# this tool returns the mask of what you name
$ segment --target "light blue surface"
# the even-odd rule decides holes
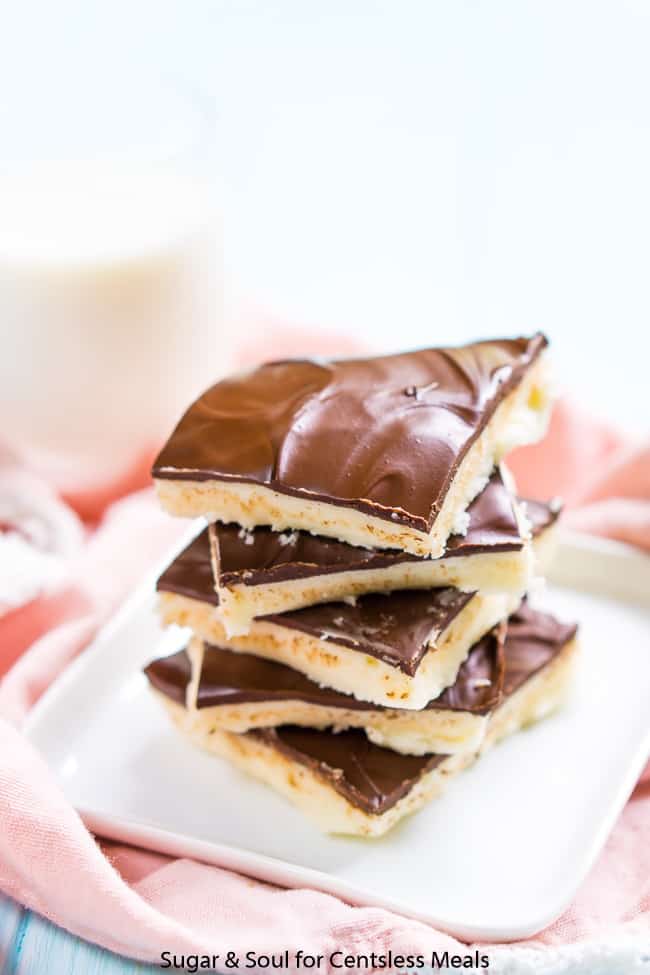
[[[137,975],[160,972],[157,966],[143,965],[120,957],[77,938],[57,927],[30,911],[24,910],[12,901],[0,896],[0,975]]]

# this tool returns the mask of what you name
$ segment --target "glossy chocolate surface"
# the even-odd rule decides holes
[[[370,594],[358,598],[355,606],[342,602],[320,604],[264,618],[278,625],[310,634],[374,656],[413,675],[426,651],[430,635],[444,631],[473,595],[449,588],[429,590],[406,590],[385,594]],[[158,580],[157,588],[161,591],[176,593],[217,606],[219,599],[213,585],[209,539],[206,529],[171,563]],[[526,501],[527,511],[535,535],[551,524],[557,516],[557,511],[542,503]],[[495,532],[506,531],[510,516],[499,483],[495,483],[478,498],[477,503],[491,490],[502,499],[495,505],[491,500],[482,507],[503,512],[503,520],[494,519]],[[464,542],[473,546],[486,538],[490,530],[482,520],[469,530]],[[373,550],[361,550],[339,543],[332,543],[337,550],[362,551],[372,558]],[[328,541],[307,535],[317,546],[322,542],[326,552],[331,548]],[[256,547],[241,541],[242,547],[255,555]],[[394,553],[399,561],[403,553]],[[387,553],[377,553],[383,560]]]
[[[466,593],[449,587],[426,590],[409,590],[363,595],[353,605],[343,602],[319,604],[283,613],[264,616],[262,620],[370,655],[402,670],[412,676],[429,648],[428,644],[444,631],[476,593]],[[164,572],[157,582],[157,590],[175,593],[218,606],[218,596],[213,588],[210,564],[205,552],[207,537],[202,533]]]
[[[252,703],[268,703],[284,701],[299,701],[324,707],[363,711],[387,710],[381,706],[358,700],[352,696],[322,687],[292,668],[280,663],[206,644],[196,701],[198,709]],[[428,705],[429,710],[469,711],[480,714],[487,713],[499,702],[504,675],[503,632],[497,630],[478,641],[461,667],[455,684]],[[147,677],[157,689],[179,703],[184,703],[186,689],[191,677],[191,666],[187,653],[183,650],[171,656],[154,661],[146,668]]]
[[[363,548],[301,531],[277,532],[263,526],[247,532],[235,525],[216,522],[210,525],[209,530],[219,585],[226,587],[237,584],[252,586],[350,571],[360,571],[386,568],[395,565],[422,561],[421,557],[398,550]],[[516,551],[522,548],[522,542],[510,495],[499,472],[495,471],[486,487],[468,508],[469,522],[467,534],[450,536],[443,559],[486,553]]]
[[[218,605],[218,596],[214,589],[211,562],[211,546],[220,565],[219,579],[222,585],[236,584],[259,585],[345,571],[359,571],[419,561],[420,557],[396,550],[365,549],[302,532],[279,533],[262,527],[249,532],[236,526],[215,523],[198,535],[163,572],[156,585],[159,590],[179,593]],[[467,535],[450,537],[444,558],[517,550],[522,546],[509,495],[497,472],[487,487],[469,507],[470,520]],[[526,499],[526,510],[535,537],[556,520],[559,513],[547,504]]]
[[[519,501],[530,524],[532,537],[537,537],[541,532],[550,527],[558,520],[562,510],[562,506],[561,502],[557,500],[549,503],[527,498],[521,498]]]
[[[520,607],[508,620],[506,641],[504,647],[505,660],[504,695],[508,696],[513,693],[537,672],[547,665],[576,634],[578,628],[576,624],[566,624],[547,613],[535,609],[525,600]]]
[[[205,529],[169,564],[158,579],[156,585],[157,590],[179,594],[218,606],[219,599],[214,586],[212,566],[210,556],[210,545],[207,529]]]
[[[361,729],[348,729],[337,733],[293,726],[282,726],[278,728],[257,729],[247,732],[247,736],[254,737],[295,761],[310,768],[355,807],[369,814],[378,815],[388,810],[407,794],[421,777],[443,762],[447,756],[434,754],[422,756],[404,755],[371,743]]]
[[[292,759],[309,767],[353,805],[371,814],[381,814],[407,794],[420,777],[444,761],[444,755],[408,756],[371,744],[361,730],[350,730],[338,733],[286,726],[275,729],[256,729],[246,733],[277,749]],[[507,697],[552,661],[575,635],[577,628],[576,624],[563,624],[549,614],[534,610],[525,601],[518,611],[510,617],[504,647],[505,673],[502,696]],[[157,660],[146,669],[152,683],[175,700],[182,700],[187,682],[188,660],[181,654],[167,659],[166,667],[161,671]],[[176,669],[178,684],[170,689],[170,675]],[[449,688],[435,703],[441,702],[454,688]],[[485,637],[472,651],[471,657],[477,648],[485,644]]]
[[[453,588],[438,588],[427,590],[408,590],[363,595],[353,604],[343,602],[318,604],[283,613],[262,617],[265,621],[372,656],[413,676],[430,647],[448,627],[476,594],[463,592]]]
[[[346,506],[426,532],[431,530],[460,463],[504,398],[515,388],[548,341],[540,334],[527,338],[483,342],[458,348],[428,349],[376,358],[333,361],[291,360],[272,362],[219,382],[200,397],[184,415],[154,464],[153,475],[158,478],[197,480],[221,479],[263,485],[276,491]]]
[[[402,755],[371,744],[359,730],[336,733],[291,727],[281,727],[276,729],[257,729],[246,733],[258,737],[288,756],[312,769],[352,804],[368,813],[379,814],[390,808],[412,789],[420,777],[444,761],[445,756],[433,754],[421,757]],[[575,635],[577,628],[575,624],[563,624],[548,614],[534,610],[525,602],[510,619],[504,648],[505,668],[504,696],[510,695],[550,662]]]
[[[171,655],[153,660],[144,668],[144,672],[152,686],[176,703],[185,706],[187,686],[190,682],[192,669],[190,659],[185,649]]]

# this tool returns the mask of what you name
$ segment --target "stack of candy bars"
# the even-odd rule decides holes
[[[157,580],[162,621],[191,628],[193,635],[184,650],[147,666],[147,678],[178,728],[198,745],[227,760],[283,793],[328,832],[377,836],[439,794],[448,777],[471,763],[493,743],[556,708],[569,682],[577,629],[531,607],[525,593],[550,556],[558,507],[518,499],[502,459],[512,448],[540,439],[546,428],[550,407],[544,336],[483,342],[459,348],[430,349],[376,358],[334,361],[288,360],[273,362],[217,383],[188,409],[158,457],[153,471],[160,502],[172,515],[205,517],[208,524]]]

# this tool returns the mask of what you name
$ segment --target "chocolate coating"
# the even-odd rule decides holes
[[[210,545],[207,528],[205,529],[170,563],[157,580],[156,587],[158,591],[174,593],[209,603],[215,606],[219,605],[219,598],[214,586],[212,567],[210,556]]]
[[[371,594],[359,597],[354,607],[342,602],[321,604],[266,617],[268,621],[321,638],[325,634],[332,642],[369,654],[413,676],[426,650],[432,631],[442,633],[474,595],[449,588],[429,590],[407,590],[384,594]],[[209,540],[206,528],[164,571],[157,583],[157,589],[186,596],[217,606],[219,599],[213,585]],[[484,544],[488,537],[505,536],[515,522],[508,496],[500,480],[494,479],[475,503],[475,516],[466,536],[459,541],[460,547]],[[358,551],[371,559],[375,554],[385,564],[388,557],[393,554],[397,561],[418,559],[399,552],[386,552],[362,549],[308,535],[304,544],[316,555],[322,542],[324,557],[333,550],[340,556],[349,551],[359,567],[367,567],[367,563],[358,563]],[[547,504],[526,501],[527,511],[532,523],[534,536],[545,528],[558,516]],[[238,558],[244,558],[243,552],[250,552],[252,560],[260,554],[260,549],[245,542],[242,534]],[[341,563],[335,564],[331,571],[341,570]],[[261,529],[267,537],[278,535]],[[305,564],[305,575],[313,571]],[[296,576],[303,573],[296,568]],[[290,572],[296,564],[290,563]],[[277,544],[269,541],[272,548]]]
[[[197,705],[199,709],[250,703],[268,703],[282,701],[299,701],[326,707],[362,711],[387,710],[382,706],[360,701],[352,696],[322,687],[286,665],[247,654],[240,654],[212,645],[206,645],[197,693]],[[455,683],[426,707],[431,710],[467,711],[482,714],[491,710],[500,700],[504,672],[503,649],[503,631],[494,631],[476,643],[460,669]],[[191,664],[185,650],[153,662],[144,670],[152,685],[176,702],[184,704],[186,689],[191,677]]]
[[[385,568],[403,563],[420,562],[422,557],[399,550],[363,548],[303,531],[277,532],[264,526],[247,532],[235,525],[216,522],[210,525],[209,532],[220,585],[226,587],[236,584],[252,586],[349,571],[359,571]],[[497,469],[493,474],[487,486],[468,508],[469,522],[467,534],[450,536],[443,559],[492,552],[518,551],[523,545],[513,507],[512,499]]]
[[[444,761],[444,755],[408,756],[371,744],[361,729],[335,732],[284,726],[274,729],[257,729],[246,732],[314,771],[353,805],[371,814],[380,814],[393,806],[413,787],[420,777]],[[577,625],[562,623],[549,614],[536,611],[526,602],[510,617],[503,651],[505,670],[502,693],[504,698],[511,695],[529,679],[550,663],[576,634]],[[187,681],[189,662],[183,652],[163,661],[156,661],[147,668],[147,675],[153,684],[173,699],[182,702]],[[445,691],[432,705],[449,707],[450,703],[442,704],[445,697],[454,692],[460,697],[462,690],[455,685]],[[485,638],[473,648],[466,666],[479,648],[487,649]],[[457,683],[463,680],[462,668]],[[332,692],[337,697],[349,698]]]
[[[262,485],[281,493],[353,507],[370,515],[430,532],[459,465],[502,401],[516,387],[548,341],[540,334],[528,338],[482,342],[458,348],[428,349],[376,358],[330,361],[288,360],[272,362],[218,383],[202,395],[185,413],[155,462],[154,477],[191,480],[223,479]]]
[[[152,686],[176,703],[185,706],[187,687],[191,679],[191,661],[185,649],[166,657],[155,659],[144,668],[144,672]]]
[[[463,592],[453,588],[438,588],[427,590],[406,590],[389,593],[373,593],[359,597],[354,605],[342,602],[318,604],[279,614],[273,614],[262,618],[270,622],[375,657],[411,676],[415,674],[430,645],[452,622],[476,594]]]
[[[535,674],[546,666],[577,633],[577,624],[565,624],[549,614],[532,608],[525,599],[519,608],[508,620],[507,635],[504,648],[505,658],[504,695],[509,696]]]
[[[256,729],[245,733],[314,771],[354,806],[369,814],[378,815],[389,809],[405,796],[422,776],[443,762],[447,756],[434,754],[422,756],[403,755],[371,743],[362,730],[350,729],[336,733],[294,726],[284,726],[277,728]]]
[[[259,585],[332,573],[385,567],[407,562],[419,561],[420,557],[397,550],[366,549],[303,532],[279,533],[262,527],[248,533],[237,526],[214,523],[195,538],[162,573],[157,583],[158,590],[178,593],[218,605],[219,600],[213,584],[210,537],[220,566],[219,578],[222,585],[234,584]],[[444,558],[466,556],[487,552],[500,552],[520,549],[521,542],[510,498],[499,474],[495,473],[486,488],[468,508],[470,519],[467,534],[450,537]],[[526,499],[526,507],[534,538],[557,519],[559,513],[547,504]]]
[[[260,618],[282,627],[299,631],[378,658],[412,676],[429,648],[427,643],[445,630],[475,594],[462,592],[452,588],[438,588],[429,590],[407,590],[384,594],[370,594],[359,597],[354,605],[342,602],[320,604]],[[218,596],[213,587],[209,558],[206,553],[207,536],[202,532],[164,572],[157,582],[158,590],[176,593],[218,606]]]
[[[549,503],[527,498],[523,498],[519,501],[524,507],[525,512],[531,527],[531,532],[533,537],[537,537],[541,532],[548,528],[556,522],[561,514],[562,506],[560,502]]]
[[[445,760],[445,756],[433,754],[418,757],[398,754],[388,749],[373,745],[366,739],[362,731],[354,730],[336,733],[291,727],[282,727],[275,729],[258,729],[247,732],[310,768],[355,806],[370,814],[380,814],[390,808],[406,795],[421,777]],[[526,602],[510,619],[504,648],[505,668],[504,696],[510,695],[550,662],[575,635],[578,626],[571,624],[563,624],[548,614],[534,610]]]

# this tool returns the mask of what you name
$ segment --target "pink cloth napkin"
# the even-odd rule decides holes
[[[284,890],[199,862],[173,859],[92,838],[64,797],[46,766],[18,731],[22,717],[60,671],[81,650],[118,603],[185,526],[159,512],[150,489],[138,491],[109,506],[93,532],[84,528],[71,510],[43,484],[16,469],[15,459],[0,455],[0,581],[13,578],[9,561],[18,550],[27,556],[26,604],[0,608],[0,674],[7,670],[0,691],[0,890],[80,936],[137,959],[159,961],[162,949],[181,954],[305,949],[326,955],[337,947],[353,953],[387,950],[406,953],[468,949],[446,934],[380,909],[349,906],[334,897],[306,889]],[[542,497],[563,494],[569,506],[565,519],[575,527],[629,541],[650,551],[650,448],[639,446],[563,403],[558,406],[547,442],[518,452],[511,460],[522,492]],[[525,946],[491,948],[492,970],[508,970],[513,958],[558,958],[580,946],[586,957],[595,957],[597,940],[635,936],[650,942],[650,767],[639,783],[587,881],[562,917]],[[112,490],[104,485],[99,501],[82,491],[82,511],[95,515]],[[144,477],[134,471],[133,485]]]

